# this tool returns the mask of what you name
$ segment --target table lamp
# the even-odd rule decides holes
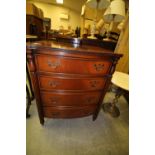
[[[117,28],[121,31],[123,29],[125,22],[125,20],[122,21],[122,22],[118,24]]]
[[[112,30],[114,22],[121,22],[125,17],[125,4],[124,0],[113,0],[110,5],[105,12],[103,16],[104,21],[106,22],[110,22],[110,24],[109,28],[108,33]]]
[[[93,25],[91,35],[91,37],[88,37],[94,39],[95,38],[96,39],[94,36],[96,24],[97,15],[97,11],[108,7],[110,4],[110,0],[87,0],[86,5],[86,6],[90,8],[94,8],[96,10],[95,17],[93,21]]]

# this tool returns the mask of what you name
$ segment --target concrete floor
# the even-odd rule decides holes
[[[105,113],[101,110],[98,117],[96,121],[92,122],[92,116],[74,119],[46,119],[44,126],[40,125],[36,108],[35,101],[31,105],[30,110],[31,117],[27,119],[27,136],[26,134],[27,142],[27,155],[129,155],[129,150],[128,146],[129,142],[128,138],[129,126],[129,122],[128,118],[129,114],[129,108],[127,103],[124,97],[120,97],[118,106],[121,114],[118,118],[112,118],[109,114]],[[104,102],[112,101],[114,94],[110,92],[106,94]]]

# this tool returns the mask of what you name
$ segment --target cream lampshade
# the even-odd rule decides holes
[[[96,8],[94,9],[98,8],[96,9],[102,9],[107,8],[110,4],[110,0],[87,0],[86,5],[91,8]]]
[[[125,17],[125,4],[124,0],[113,0],[110,5],[105,12],[103,17],[104,19],[104,21],[109,22],[113,22],[111,21],[116,22],[121,22]]]

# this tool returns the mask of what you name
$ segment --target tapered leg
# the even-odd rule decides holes
[[[97,119],[100,109],[100,105],[96,110],[94,114],[93,115],[93,119],[91,120],[95,121]]]
[[[26,118],[29,118],[30,117],[29,110],[31,104],[31,100],[29,91],[27,86],[26,84],[26,89],[27,97],[27,101],[26,114]]]
[[[93,119],[91,120],[95,121],[96,120],[98,115],[94,114],[93,117]]]
[[[40,124],[44,125],[44,116],[42,111],[39,105],[37,103],[38,112],[40,123]]]
[[[44,118],[40,119],[40,124],[43,125],[44,125]]]

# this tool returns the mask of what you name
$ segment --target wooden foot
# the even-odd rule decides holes
[[[26,113],[26,118],[29,118],[30,116],[31,115]]]
[[[95,121],[96,120],[98,115],[96,114],[94,114],[92,120]]]
[[[40,122],[41,125],[44,125],[44,119],[41,119]]]
[[[100,105],[96,110],[93,115],[93,119],[91,120],[95,121],[97,119],[99,112],[101,108],[101,103]]]

